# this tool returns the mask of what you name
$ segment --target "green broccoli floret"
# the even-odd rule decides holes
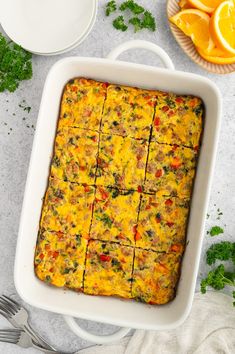
[[[207,277],[202,280],[201,283],[201,291],[204,295],[205,292],[206,294],[207,286],[210,286],[216,290],[220,290],[224,288],[226,285],[233,286],[235,285],[235,273],[233,272],[225,272],[225,269],[223,263],[216,268],[208,273]]]
[[[120,16],[116,18],[113,22],[113,26],[118,30],[120,30],[124,32],[125,31],[129,28],[128,27],[125,23],[124,21],[124,17],[122,16]]]
[[[119,8],[122,11],[124,11],[128,9],[133,13],[137,15],[138,14],[140,14],[144,12],[145,10],[144,8],[132,0],[126,0],[128,1],[124,1]]]
[[[152,31],[155,31],[156,30],[156,26],[155,19],[152,14],[148,11],[145,11],[144,14],[142,22],[142,28],[144,28],[148,29]]]
[[[31,61],[32,55],[28,52],[18,45],[12,42],[7,42],[4,36],[0,32],[0,92],[7,90],[11,92],[15,91],[19,85],[20,81],[30,79],[32,76],[32,63]]]
[[[136,17],[134,17],[130,19],[129,22],[131,24],[134,26],[134,31],[136,32],[142,29],[142,23],[140,19]]]
[[[214,264],[216,260],[226,261],[230,259],[232,260],[235,265],[235,242],[233,243],[228,241],[224,241],[216,244],[214,244],[207,250],[206,257],[206,261],[208,265],[210,265]]]
[[[107,3],[105,12],[106,16],[108,16],[112,13],[116,11],[117,7],[116,4],[117,3],[113,0]]]

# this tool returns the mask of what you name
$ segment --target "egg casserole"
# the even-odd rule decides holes
[[[76,78],[66,84],[62,97],[58,124],[47,189],[44,197],[34,261],[35,273],[39,279],[54,286],[67,288],[91,295],[116,296],[152,304],[165,304],[174,298],[180,273],[180,267],[186,243],[187,224],[190,208],[190,201],[200,147],[203,124],[204,106],[200,98],[196,97],[130,87],[100,82],[84,78]]]

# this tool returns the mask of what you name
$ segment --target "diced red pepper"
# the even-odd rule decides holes
[[[45,250],[48,250],[46,251],[50,250],[50,244],[46,244],[45,246]]]
[[[108,82],[104,82],[103,85],[104,88],[106,88],[110,85],[109,84]]]
[[[101,196],[102,200],[104,200],[108,198],[109,196],[109,194],[104,190],[100,188],[100,191],[99,189]]]
[[[154,101],[151,100],[146,103],[151,107],[154,107],[154,103],[155,105]]]
[[[135,235],[135,239],[136,241],[141,239],[141,234],[137,231]]]
[[[90,186],[84,186],[84,191],[87,193],[91,191],[91,190]]]
[[[172,227],[174,224],[174,222],[168,222],[166,223],[168,227]]]
[[[107,262],[111,260],[111,257],[109,255],[101,254],[99,257],[102,262]]]
[[[90,138],[95,142],[97,141],[97,137],[95,135]]]
[[[172,167],[170,168],[177,169],[181,166],[181,162],[179,158],[177,157],[176,156],[173,160],[173,161],[170,166]]]
[[[182,245],[175,244],[171,246],[170,251],[176,252],[180,252],[182,247],[180,246]]]
[[[199,150],[199,146],[198,145],[194,147],[194,149],[197,153]]]
[[[162,169],[160,169],[156,171],[155,176],[155,177],[159,178],[160,177],[164,174],[163,173]]]
[[[76,92],[78,91],[78,87],[73,85],[72,87],[71,85],[71,91]]]
[[[182,103],[185,101],[180,97],[178,97],[174,100],[178,103]]]
[[[160,124],[160,118],[158,117],[156,117],[154,121],[155,128],[156,126],[157,128]]]
[[[165,201],[165,205],[170,206],[174,203],[173,202],[171,199],[168,199]]]
[[[167,106],[163,106],[162,109],[163,112],[167,112],[170,108]]]
[[[149,203],[147,206],[146,204],[145,210],[147,210],[151,209],[151,205]]]
[[[58,251],[54,251],[52,254],[52,256],[55,260],[59,255],[59,252]]]
[[[137,189],[137,190],[140,194],[142,191],[142,186],[138,186]]]
[[[44,258],[44,254],[41,253],[39,256],[40,259],[42,260]]]
[[[86,170],[86,166],[79,166],[79,170],[81,171],[85,171]]]

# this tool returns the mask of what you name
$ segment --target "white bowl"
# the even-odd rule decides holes
[[[90,32],[95,22],[97,10],[97,0],[68,0],[70,1],[62,0],[11,0],[4,3],[1,9],[1,25],[8,36],[15,42],[20,45],[25,49],[36,54],[47,55],[53,55],[60,54],[73,48],[82,42]]]

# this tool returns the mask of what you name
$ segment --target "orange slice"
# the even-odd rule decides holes
[[[221,4],[224,0],[188,0],[188,2],[191,6],[206,12],[208,13],[212,13],[217,7],[217,6]]]
[[[188,0],[180,0],[179,3],[179,7],[182,9],[187,9],[192,7]]]
[[[205,59],[206,61],[217,64],[231,64],[235,63],[235,56],[227,56],[228,54],[221,50],[217,48],[213,49],[209,55],[199,48],[197,48],[198,51],[201,57]]]
[[[187,9],[181,11],[172,17],[171,16],[170,21],[183,31],[187,36],[189,36],[195,45],[196,46],[209,53],[213,49],[215,45],[210,33],[209,29],[210,17],[209,15],[202,11],[197,9]]]
[[[225,1],[220,4],[215,11],[212,17],[210,28],[215,41],[218,47],[230,54],[235,56],[235,2],[231,0]]]

